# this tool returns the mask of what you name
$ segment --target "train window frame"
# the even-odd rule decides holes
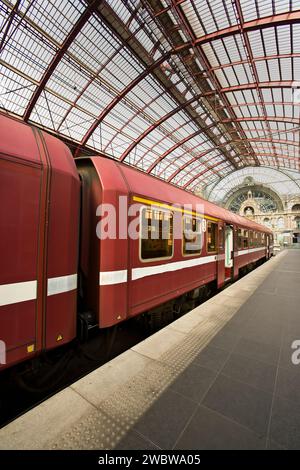
[[[218,251],[218,223],[210,220],[207,221],[206,236],[206,249],[207,253],[214,254],[216,254]],[[215,225],[216,229],[216,237],[215,246],[215,250],[210,250],[209,247],[208,240],[209,226],[210,224],[213,225],[211,224]]]
[[[203,242],[202,219],[196,216],[187,214],[182,214],[181,221],[181,237],[182,235],[181,242],[181,253],[182,257],[193,257],[191,256],[197,257],[201,255],[203,246]],[[184,219],[186,218],[190,218],[195,219],[199,223],[200,231],[200,251],[196,253],[184,253]]]
[[[223,225],[218,225],[218,251],[224,251],[225,249],[225,226]]]
[[[242,234],[242,229],[240,228],[238,228],[237,238],[238,240],[238,250],[241,250],[242,248],[243,237]]]
[[[173,258],[174,256],[174,212],[170,210],[154,206],[149,206],[145,205],[140,207],[139,214],[139,259],[141,263],[148,263],[163,260],[169,260]],[[141,238],[142,230],[142,226],[143,218],[142,214],[143,210],[157,210],[157,211],[170,214],[172,217],[172,251],[170,256],[156,257],[145,259],[142,256],[142,236]]]
[[[258,232],[257,236],[258,234],[258,246],[261,247],[262,246],[261,233],[262,232]]]
[[[253,246],[254,248],[258,247],[258,233],[257,231],[253,231]]]
[[[238,244],[241,244],[237,246],[239,250],[245,250],[249,248],[249,232],[248,230],[243,228],[239,228],[238,233]]]
[[[249,230],[248,244],[248,248],[253,248],[254,246],[254,239],[253,230]]]

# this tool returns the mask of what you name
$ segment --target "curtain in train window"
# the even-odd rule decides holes
[[[217,251],[217,240],[218,226],[217,224],[212,222],[208,222],[207,225],[207,251],[209,252],[213,252]]]
[[[142,260],[148,260],[160,258],[168,258],[172,257],[173,251],[173,215],[170,211],[148,208],[143,208],[141,212],[141,220],[140,255]]]
[[[201,224],[200,220],[193,217],[187,216],[183,216],[183,223],[182,246],[183,255],[201,254]]]
[[[243,235],[244,233],[243,240],[243,248],[248,248],[249,245],[248,240],[249,235],[248,230],[243,230]]]
[[[244,229],[239,229],[238,232],[238,248],[240,249],[249,247],[248,246],[248,231]]]
[[[249,247],[253,248],[252,247],[254,246],[254,242],[253,231],[249,231]]]
[[[238,229],[238,249],[241,249],[243,246],[243,240],[242,233],[242,229]]]

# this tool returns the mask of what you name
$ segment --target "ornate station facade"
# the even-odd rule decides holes
[[[224,205],[224,206],[232,211],[271,228],[273,230],[275,243],[282,245],[296,245],[300,246],[300,196],[279,196],[275,191],[264,185],[256,184],[252,177],[244,180],[245,185],[233,192]]]

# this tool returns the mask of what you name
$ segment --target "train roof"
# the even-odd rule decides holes
[[[45,165],[41,159],[41,153],[39,140],[40,136],[47,147],[47,152],[49,156],[49,160],[48,165],[51,166],[51,170],[70,174],[77,180],[78,176],[73,157],[70,150],[64,142],[50,134],[13,117],[0,113],[0,152],[5,155],[19,159],[21,161],[28,162],[39,165]]]
[[[202,204],[202,210],[206,215],[223,220],[230,224],[238,224],[250,230],[259,230],[269,233],[273,232],[266,227],[234,213],[191,193],[143,172],[139,170],[104,156],[90,157],[99,173],[105,168],[105,178],[112,179],[114,174],[113,167],[117,167],[125,179],[130,192],[135,195],[142,196],[154,201],[167,203],[172,205],[177,204],[181,206],[186,205],[191,205],[193,210],[196,210],[196,206]],[[107,185],[111,187],[114,182],[106,181]]]

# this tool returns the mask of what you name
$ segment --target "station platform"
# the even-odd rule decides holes
[[[184,316],[49,399],[0,430],[0,449],[150,449],[300,449],[300,366],[292,363],[292,342],[300,338],[300,250],[285,250],[243,278]]]

